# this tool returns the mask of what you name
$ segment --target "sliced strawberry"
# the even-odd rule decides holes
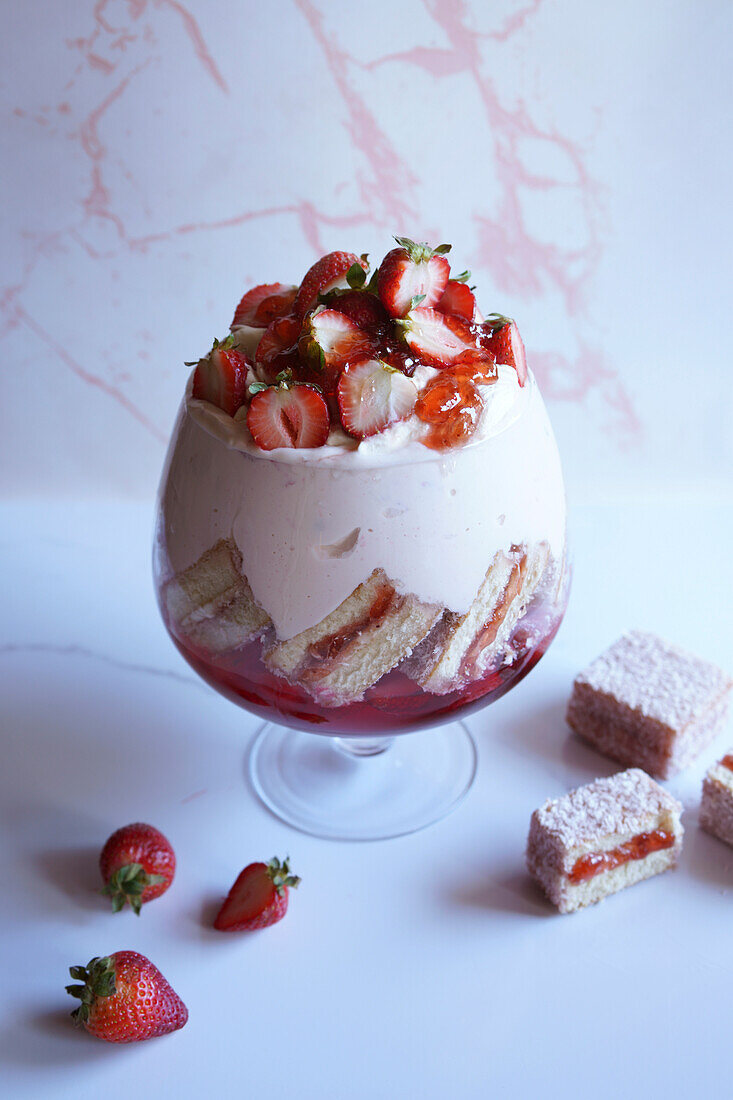
[[[453,314],[444,314],[433,308],[419,307],[412,310],[405,319],[399,322],[402,328],[404,339],[412,351],[426,364],[440,369],[455,362],[461,354],[476,347],[475,338],[465,320]]]
[[[306,320],[299,342],[299,352],[313,369],[336,368],[344,365],[349,359],[362,358],[368,355],[372,349],[372,343],[368,335],[343,313],[335,309],[321,307],[312,313]]]
[[[364,438],[374,434],[391,424],[404,419],[411,414],[417,399],[417,389],[414,383],[401,372],[377,359],[366,359],[347,365],[344,369],[339,380],[337,394],[340,417],[346,431],[357,438]]]
[[[372,293],[361,290],[349,290],[345,291],[337,290],[328,295],[326,304],[344,314],[362,329],[368,332],[373,333],[387,325],[389,316],[379,299]]]
[[[410,311],[414,299],[418,298],[421,305],[429,307],[438,303],[444,293],[449,280],[450,266],[444,254],[451,246],[441,245],[435,250],[424,244],[417,244],[406,238],[395,238],[400,246],[390,251],[384,258],[378,272],[378,288],[379,296],[387,311],[392,317],[403,317]]]
[[[445,291],[435,307],[441,312],[455,314],[461,316],[470,322],[474,320],[476,305],[475,297],[472,291],[464,282],[456,280],[448,280]]]
[[[304,277],[296,296],[294,307],[295,314],[302,319],[317,303],[319,295],[326,294],[337,287],[346,285],[346,274],[356,264],[366,271],[367,265],[366,260],[348,252],[338,251],[328,254],[317,261],[309,270]]]
[[[298,352],[297,345],[301,330],[301,322],[291,314],[272,321],[262,336],[255,352],[255,361],[258,375],[272,384],[280,372],[287,369],[296,370],[298,362]]]
[[[275,283],[259,285],[246,293],[237,306],[231,326],[232,329],[240,325],[265,328],[275,319],[288,313],[292,307],[298,287]]]
[[[301,881],[299,877],[291,874],[287,857],[282,863],[275,857],[268,863],[253,863],[244,868],[233,885],[214,922],[214,927],[221,931],[252,931],[270,926],[283,918],[288,908],[289,888],[298,886]]]
[[[197,399],[208,401],[232,416],[246,401],[246,390],[248,363],[243,353],[232,345],[232,338],[228,337],[221,343],[215,340],[212,349],[207,357],[198,362],[194,375],[192,396]]]
[[[528,376],[528,372],[524,345],[515,322],[510,318],[497,314],[491,314],[481,326],[483,333],[479,338],[481,346],[492,353],[499,364],[511,366],[516,370],[520,386],[524,386]]]
[[[307,384],[282,382],[277,386],[269,386],[254,393],[247,414],[247,424],[254,440],[262,450],[271,450],[282,447],[295,448],[315,448],[325,445],[329,432],[329,417],[328,408],[322,395],[314,387]]]

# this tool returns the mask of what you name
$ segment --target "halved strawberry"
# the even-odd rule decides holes
[[[255,362],[259,376],[272,383],[282,370],[296,368],[298,360],[297,345],[301,330],[301,321],[290,314],[273,321],[265,331],[260,340],[255,353]]]
[[[390,251],[384,258],[378,272],[378,287],[379,297],[390,315],[394,317],[404,317],[410,310],[415,298],[419,298],[419,304],[428,307],[435,305],[441,298],[449,281],[450,265],[444,254],[450,249],[450,245],[440,245],[435,250],[426,244],[417,244],[407,238],[395,237],[399,247]]]
[[[264,451],[283,447],[292,448],[315,448],[325,445],[329,432],[329,411],[323,396],[313,386],[303,383],[292,383],[283,381],[278,385],[257,389],[251,401],[246,418],[248,427],[255,442]]]
[[[214,922],[214,928],[223,931],[252,931],[270,926],[283,918],[288,908],[289,888],[298,886],[301,880],[298,876],[291,874],[288,859],[281,861],[274,857],[266,864],[261,862],[249,864],[239,875],[229,892]]]
[[[512,319],[499,314],[490,314],[486,321],[481,325],[484,335],[479,336],[479,342],[482,347],[494,354],[498,363],[514,367],[517,374],[520,386],[524,386],[528,376],[525,348],[516,324]]]
[[[367,334],[362,330],[348,317],[336,309],[321,307],[307,317],[298,345],[301,356],[316,370],[327,368],[331,370],[344,365],[349,359],[362,358],[368,355],[372,349],[372,342]]]
[[[379,432],[388,425],[404,419],[411,414],[417,399],[417,389],[413,381],[398,370],[377,359],[365,359],[345,366],[340,378],[337,390],[338,405],[342,423],[346,431],[357,438],[364,438]]]
[[[209,355],[198,362],[194,375],[192,396],[197,399],[208,401],[232,416],[245,403],[248,362],[243,353],[233,346],[233,339],[230,335],[222,342],[215,340]]]
[[[455,362],[465,351],[476,348],[476,340],[466,321],[454,314],[444,314],[433,308],[419,307],[412,310],[405,319],[399,322],[404,339],[412,351],[426,364],[440,369]]]
[[[294,313],[302,319],[308,311],[317,304],[319,294],[326,294],[338,286],[346,285],[346,274],[356,264],[366,271],[368,266],[365,257],[360,258],[352,253],[337,251],[328,254],[317,261],[305,275],[295,298]]]
[[[368,291],[350,289],[345,291],[337,289],[326,296],[325,303],[332,308],[344,314],[365,331],[373,333],[387,325],[389,316],[378,297]]]
[[[470,322],[474,320],[476,305],[476,300],[472,290],[464,282],[457,280],[448,280],[445,291],[435,307],[442,312],[456,314],[463,317]]]
[[[242,298],[237,306],[231,326],[232,329],[240,325],[265,328],[275,319],[288,313],[292,307],[297,291],[297,287],[279,283],[259,285],[247,292]]]

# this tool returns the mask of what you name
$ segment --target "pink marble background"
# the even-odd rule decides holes
[[[383,255],[393,233],[453,242],[455,264],[472,269],[482,307],[516,316],[557,428],[572,494],[586,496],[730,489],[733,389],[730,383],[731,162],[729,120],[733,7],[728,1],[588,4],[583,0],[374,0],[369,4],[332,0],[35,0],[2,8],[3,178],[0,335],[3,358],[2,489],[7,493],[152,494],[190,361],[226,330],[235,303],[249,284],[266,281],[297,282],[315,257],[335,247]]]

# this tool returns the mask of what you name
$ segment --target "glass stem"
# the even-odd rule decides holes
[[[338,750],[351,757],[366,757],[378,755],[387,751],[395,739],[391,736],[377,737],[355,736],[346,738],[336,737],[333,742]]]

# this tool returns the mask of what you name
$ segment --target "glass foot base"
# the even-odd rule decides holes
[[[334,738],[291,730],[272,724],[266,725],[254,741],[249,760],[249,772],[255,791],[266,806],[281,820],[301,831],[319,837],[342,840],[374,840],[391,838],[415,832],[446,816],[462,801],[476,776],[477,756],[474,740],[463,722],[390,738]]]

